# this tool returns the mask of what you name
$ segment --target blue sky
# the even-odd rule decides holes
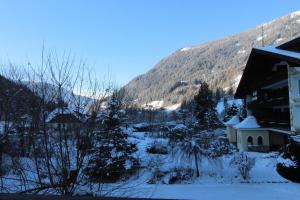
[[[120,85],[124,84],[136,76],[146,72],[151,68],[162,58],[182,47],[193,45],[243,31],[293,11],[300,10],[300,0],[210,0],[206,1],[202,0],[89,0],[64,0],[28,0],[24,1],[8,0],[0,0],[0,62],[5,63],[9,60],[18,64],[25,64],[29,61],[38,63],[43,44],[49,49],[55,49],[59,52],[70,51],[78,57],[86,60],[100,78],[109,71],[115,81]]]

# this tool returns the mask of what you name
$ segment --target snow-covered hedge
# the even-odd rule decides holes
[[[300,184],[300,147],[298,142],[296,141],[291,140],[289,145],[287,145],[280,157],[278,159],[277,170],[279,174],[285,178],[295,182],[299,182]]]

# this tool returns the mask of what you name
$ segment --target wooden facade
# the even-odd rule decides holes
[[[288,141],[287,139],[289,135],[300,134],[300,129],[297,129],[298,122],[300,118],[297,113],[300,108],[300,37],[276,47],[254,48],[252,50],[239,85],[236,91],[235,98],[244,99],[246,103],[248,114],[255,117],[260,126],[261,127],[254,130],[252,130],[254,136],[258,132],[268,131],[268,145],[271,150],[277,149],[281,146],[285,145]],[[293,75],[296,80],[291,83],[291,71],[299,71],[299,73],[294,73]],[[247,149],[261,149],[257,146]],[[245,128],[243,132],[247,132]],[[297,112],[295,115],[295,109]]]

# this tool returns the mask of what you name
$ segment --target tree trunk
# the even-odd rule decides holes
[[[198,153],[194,152],[195,161],[196,167],[196,177],[199,177],[200,175],[199,171],[198,160],[197,154]]]

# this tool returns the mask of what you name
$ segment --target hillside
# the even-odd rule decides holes
[[[15,118],[17,119],[27,114],[32,113],[35,108],[33,105],[36,105],[38,101],[38,97],[29,89],[22,84],[17,82],[14,82],[0,75],[0,121],[3,120],[11,120],[11,118]]]
[[[196,91],[200,81],[207,81],[214,90],[218,87],[228,90],[228,88],[237,86],[246,62],[252,47],[259,47],[263,45],[273,45],[282,43],[292,38],[299,36],[300,20],[300,11],[275,19],[275,20],[258,26],[247,31],[218,40],[190,47],[181,48],[159,62],[148,72],[135,78],[126,85],[127,96],[129,101],[138,103],[140,105],[155,101],[164,101],[164,106],[180,103],[184,100],[190,98]]]

